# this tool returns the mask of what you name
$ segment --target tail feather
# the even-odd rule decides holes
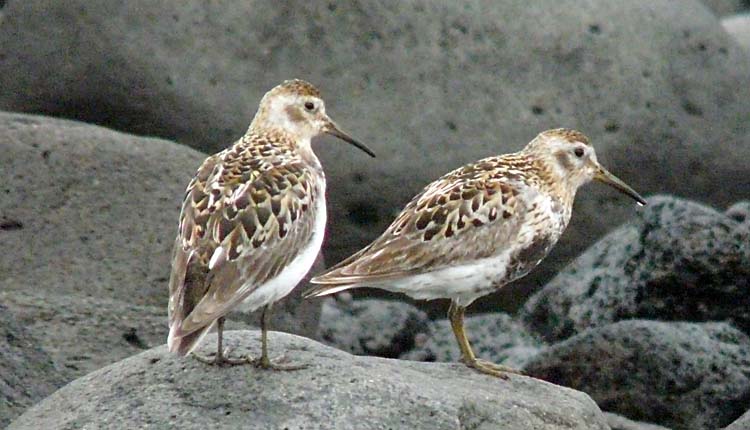
[[[215,324],[215,322],[190,333],[183,335],[179,335],[179,327],[176,325],[170,328],[170,332],[168,338],[168,345],[169,351],[182,356],[185,356],[192,352],[200,343],[205,336],[207,334],[211,331]]]
[[[315,297],[319,297],[344,291],[355,287],[356,289],[357,285],[347,284],[345,285],[329,284],[327,285],[318,285],[303,292],[303,297],[306,298]]]

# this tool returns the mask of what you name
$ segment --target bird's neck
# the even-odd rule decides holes
[[[543,192],[558,200],[561,205],[567,208],[571,208],[578,188],[575,184],[571,183],[570,179],[557,168],[554,162],[547,160],[543,157],[533,156],[534,164],[539,176],[539,186]]]

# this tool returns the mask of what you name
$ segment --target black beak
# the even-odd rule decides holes
[[[356,140],[346,133],[341,130],[330,118],[324,128],[324,132],[328,134],[336,137],[353,145],[369,155],[374,158],[375,156],[374,152],[362,143]]]
[[[634,199],[639,205],[643,206],[647,205],[645,199],[633,189],[600,165],[598,165],[597,171],[594,177],[594,179],[609,185]]]

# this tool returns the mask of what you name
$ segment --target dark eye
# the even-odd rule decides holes
[[[584,149],[580,147],[576,147],[578,148],[575,148],[574,153],[577,156],[575,157],[581,158],[584,154]]]
[[[309,101],[304,104],[305,109],[309,111],[313,111],[315,109],[315,105],[313,102],[309,102]]]

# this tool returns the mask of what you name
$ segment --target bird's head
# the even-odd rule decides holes
[[[525,150],[543,162],[547,167],[554,180],[562,185],[569,192],[573,195],[579,187],[593,180],[597,180],[613,187],[619,191],[630,196],[641,205],[646,205],[645,200],[633,189],[606,169],[598,162],[595,151],[584,134],[575,130],[561,128],[544,131],[529,143]]]
[[[303,142],[308,142],[313,138],[324,133],[337,137],[357,147],[369,155],[374,157],[374,153],[366,146],[356,140],[340,129],[336,123],[327,115],[324,102],[318,89],[306,81],[296,79],[288,80],[268,91],[262,99],[257,113],[250,127],[271,128],[281,129]]]

